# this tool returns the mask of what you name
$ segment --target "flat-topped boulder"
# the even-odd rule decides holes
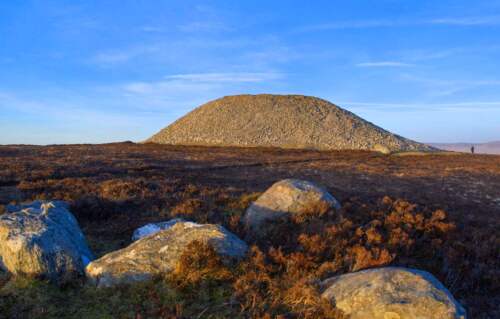
[[[157,275],[163,275],[171,273],[175,268],[187,246],[194,241],[204,242],[212,246],[218,255],[222,257],[223,261],[228,261],[240,259],[244,257],[248,248],[246,243],[220,225],[206,224],[198,224],[190,222],[177,222],[166,229],[155,232],[136,241],[127,247],[110,253],[90,263],[86,269],[87,277],[99,287],[104,287],[147,280]]]
[[[67,203],[60,201],[45,202],[35,201],[29,204],[17,205],[10,205],[6,207],[7,212],[0,216],[0,268],[17,275],[25,275],[45,278],[55,281],[65,281],[84,273],[84,268],[94,258],[87,245],[86,240],[75,218],[70,212]]]
[[[462,307],[451,294],[434,276],[427,272],[413,269],[397,267],[385,267],[356,272],[338,276],[324,281],[322,286],[326,289],[321,296],[326,298],[351,319],[439,319],[466,319],[466,313]]]
[[[329,193],[321,187],[309,181],[294,179],[285,179],[274,184],[267,190],[254,202],[250,206],[247,210],[244,217],[244,221],[247,228],[253,232],[258,232],[261,226],[263,226],[267,223],[300,214],[322,214],[331,209],[340,209],[340,203]]]

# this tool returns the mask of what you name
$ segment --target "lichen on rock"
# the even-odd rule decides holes
[[[265,224],[285,218],[300,215],[307,215],[309,214],[320,215],[332,209],[337,211],[341,208],[340,203],[329,193],[321,187],[309,181],[294,179],[286,179],[275,183],[267,190],[254,202],[250,206],[247,210],[244,217],[244,222],[249,231],[257,235]]]
[[[69,212],[67,203],[60,201],[47,202],[35,201],[29,204],[17,205],[10,205],[6,206],[7,213],[0,216],[0,267],[13,274],[24,275],[46,278],[57,282],[69,280],[84,273],[84,268],[94,258],[87,245],[86,240],[74,216]]]
[[[176,222],[173,226],[137,240],[127,247],[110,253],[90,263],[86,269],[87,277],[99,287],[103,287],[140,281],[147,280],[157,275],[165,275],[173,272],[179,260],[187,246],[194,241],[204,242],[213,247],[223,260],[230,261],[240,259],[244,257],[248,248],[246,243],[220,225],[206,224],[197,224],[190,222]]]
[[[322,285],[325,289],[321,296],[330,301],[352,319],[363,319],[367,318],[376,319],[418,319],[422,318],[431,319],[466,319],[465,311],[446,288],[433,276],[429,273],[424,271],[399,267],[383,267],[345,274],[325,280]]]

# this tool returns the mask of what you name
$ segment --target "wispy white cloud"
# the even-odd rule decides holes
[[[500,16],[483,16],[479,17],[471,17],[453,18],[454,17],[447,18],[442,18],[434,19],[429,21],[430,24],[446,25],[453,26],[487,26],[500,25]]]
[[[131,62],[146,63],[163,61],[177,65],[188,62],[192,68],[198,63],[207,65],[217,63],[222,64],[220,68],[225,68],[227,64],[240,65],[251,68],[257,68],[257,64],[263,69],[271,68],[270,63],[279,62],[296,55],[278,41],[265,36],[260,38],[238,37],[219,37],[215,38],[195,35],[187,37],[175,38],[167,40],[157,39],[139,44],[121,48],[117,47],[95,52],[87,58],[86,62],[102,67],[116,66]],[[214,55],[214,50],[234,50],[235,54],[231,56]]]
[[[120,63],[128,61],[138,55],[134,52],[104,52],[96,55],[93,59],[93,61],[99,64],[113,64]]]
[[[182,74],[170,75],[166,77],[166,79],[177,80],[183,80],[195,82],[231,82],[235,83],[240,82],[259,82],[270,81],[279,79],[283,77],[283,73],[271,72],[244,72],[240,73],[194,73]]]
[[[200,97],[205,96],[209,93],[221,92],[224,89],[230,89],[240,85],[249,84],[255,84],[278,80],[284,77],[283,73],[273,72],[235,72],[231,73],[191,73],[170,75],[159,81],[141,82],[133,82],[122,85],[122,88],[126,94],[148,96],[155,100],[167,98],[180,99],[192,96],[194,91]]]
[[[142,139],[152,134],[150,127],[156,121],[168,115],[168,111],[152,113],[140,110],[117,108],[101,103],[97,104],[88,102],[94,101],[95,97],[89,98],[83,97],[76,93],[66,92],[60,95],[42,96],[33,97],[33,91],[28,94],[4,91],[0,91],[0,126],[2,133],[0,137],[0,144],[23,143],[36,144],[98,142],[105,142]]]
[[[46,17],[49,19],[49,24],[46,28],[53,27],[61,35],[63,35],[68,38],[77,37],[83,33],[92,32],[99,32],[106,28],[104,22],[96,16],[94,11],[90,10],[87,4],[77,4],[74,2],[69,2],[65,4],[53,2],[54,3],[46,2],[43,5]]]
[[[108,90],[114,94],[119,91],[122,97],[129,104],[134,105],[143,110],[167,111],[175,115],[171,117],[172,119],[185,113],[197,106],[210,100],[227,95],[246,93],[255,93],[263,91],[270,91],[269,88],[279,84],[281,79],[286,75],[281,73],[272,71],[274,72],[228,72],[206,73],[196,73],[174,74],[155,81],[141,81],[126,83],[118,87],[110,87]]]
[[[104,124],[117,123],[131,123],[132,116],[123,114],[122,112],[118,112],[111,109],[94,107],[95,108],[89,108],[86,102],[76,95],[71,96],[68,100],[55,96],[49,99],[39,98],[34,98],[26,97],[25,95],[2,91],[0,94],[0,110],[13,111],[25,114],[35,115],[40,118],[40,126],[44,125],[44,121],[51,122],[63,121],[74,122],[80,122]],[[71,95],[68,91],[65,95]]]
[[[148,33],[162,33],[166,31],[164,27],[148,25],[144,25],[139,28],[140,31]]]
[[[426,103],[422,102],[418,103],[405,103],[369,102],[341,101],[338,105],[347,107],[351,109],[385,110],[390,111],[394,110],[409,111],[417,110],[424,111],[458,111],[489,110],[487,109],[494,110],[500,108],[500,101],[475,101],[465,102],[443,103]]]
[[[93,63],[102,66],[106,66],[125,63],[142,55],[154,53],[159,51],[159,47],[152,45],[148,46],[141,46],[128,48],[120,50],[115,50],[100,52],[94,55],[90,60]]]
[[[218,85],[218,83],[195,83],[178,80],[165,80],[163,81],[139,82],[133,82],[123,85],[123,88],[126,93],[154,96],[153,95],[161,96],[159,95],[170,96],[174,95],[176,96],[180,96],[193,93],[200,94],[215,89]]]
[[[177,29],[182,32],[189,33],[218,32],[234,31],[234,26],[228,24],[229,20],[227,17],[231,15],[217,7],[206,5],[195,5],[190,12],[191,19],[183,22],[177,26]]]
[[[229,31],[233,29],[219,21],[196,21],[185,24],[177,26],[179,30],[183,32],[212,32]]]
[[[359,63],[355,65],[358,67],[366,68],[375,67],[375,68],[382,67],[414,67],[415,65],[413,64],[396,61],[379,61],[377,62],[369,62]]]
[[[418,83],[427,87],[430,89],[430,95],[435,97],[442,96],[449,96],[461,91],[472,89],[480,87],[491,87],[500,86],[500,80],[495,79],[465,80],[457,80],[441,79],[429,77],[424,77],[411,74],[400,74],[400,80]]]
[[[400,52],[399,53],[401,60],[415,62],[434,60],[442,59],[447,58],[451,56],[463,53],[471,48],[461,48],[454,48],[438,50],[420,49],[405,50]]]
[[[385,20],[361,20],[357,21],[340,21],[318,24],[302,26],[297,28],[296,31],[302,32],[319,31],[333,30],[338,29],[355,29],[370,28],[389,27],[401,25],[401,21]]]
[[[496,16],[481,16],[459,17],[443,17],[415,20],[400,19],[362,20],[340,21],[329,22],[298,27],[295,31],[300,32],[308,32],[334,30],[351,29],[381,28],[388,27],[399,27],[410,26],[431,25],[456,26],[495,26],[500,25],[500,16],[494,15]]]

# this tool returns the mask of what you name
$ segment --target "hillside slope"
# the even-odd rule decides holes
[[[247,95],[227,96],[202,105],[151,137],[146,142],[166,144],[252,147],[257,146],[291,148],[303,148],[325,150],[351,149],[357,150],[404,151],[429,151],[433,148],[391,133],[327,101],[318,98],[298,95]]]

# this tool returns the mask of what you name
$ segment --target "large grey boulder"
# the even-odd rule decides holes
[[[39,277],[47,278],[53,281],[65,281],[84,273],[85,266],[94,258],[88,247],[84,236],[75,218],[69,211],[67,203],[60,201],[47,202],[35,201],[29,204],[19,205],[10,205],[6,206],[7,213],[0,215],[0,268],[14,274],[21,274]]]
[[[440,319],[463,319],[467,317],[463,308],[437,279],[428,272],[400,267],[384,267],[386,268],[371,269],[334,277],[323,282],[322,286],[326,289],[321,296],[335,303],[336,307],[341,310],[352,319]]]
[[[340,209],[340,204],[334,197],[325,190],[311,182],[297,179],[285,179],[274,184],[255,201],[250,206],[247,210],[244,217],[244,221],[247,227],[252,231],[258,231],[263,224],[296,214],[307,214],[322,213],[330,209]]]
[[[176,222],[173,226],[137,240],[126,248],[110,253],[90,263],[86,269],[87,277],[95,284],[100,287],[112,286],[118,284],[147,280],[156,275],[167,274],[174,270],[187,245],[194,241],[200,241],[205,242],[212,246],[219,255],[226,258],[222,260],[240,259],[245,255],[248,248],[245,242],[221,226],[209,224],[198,224],[190,222]]]

